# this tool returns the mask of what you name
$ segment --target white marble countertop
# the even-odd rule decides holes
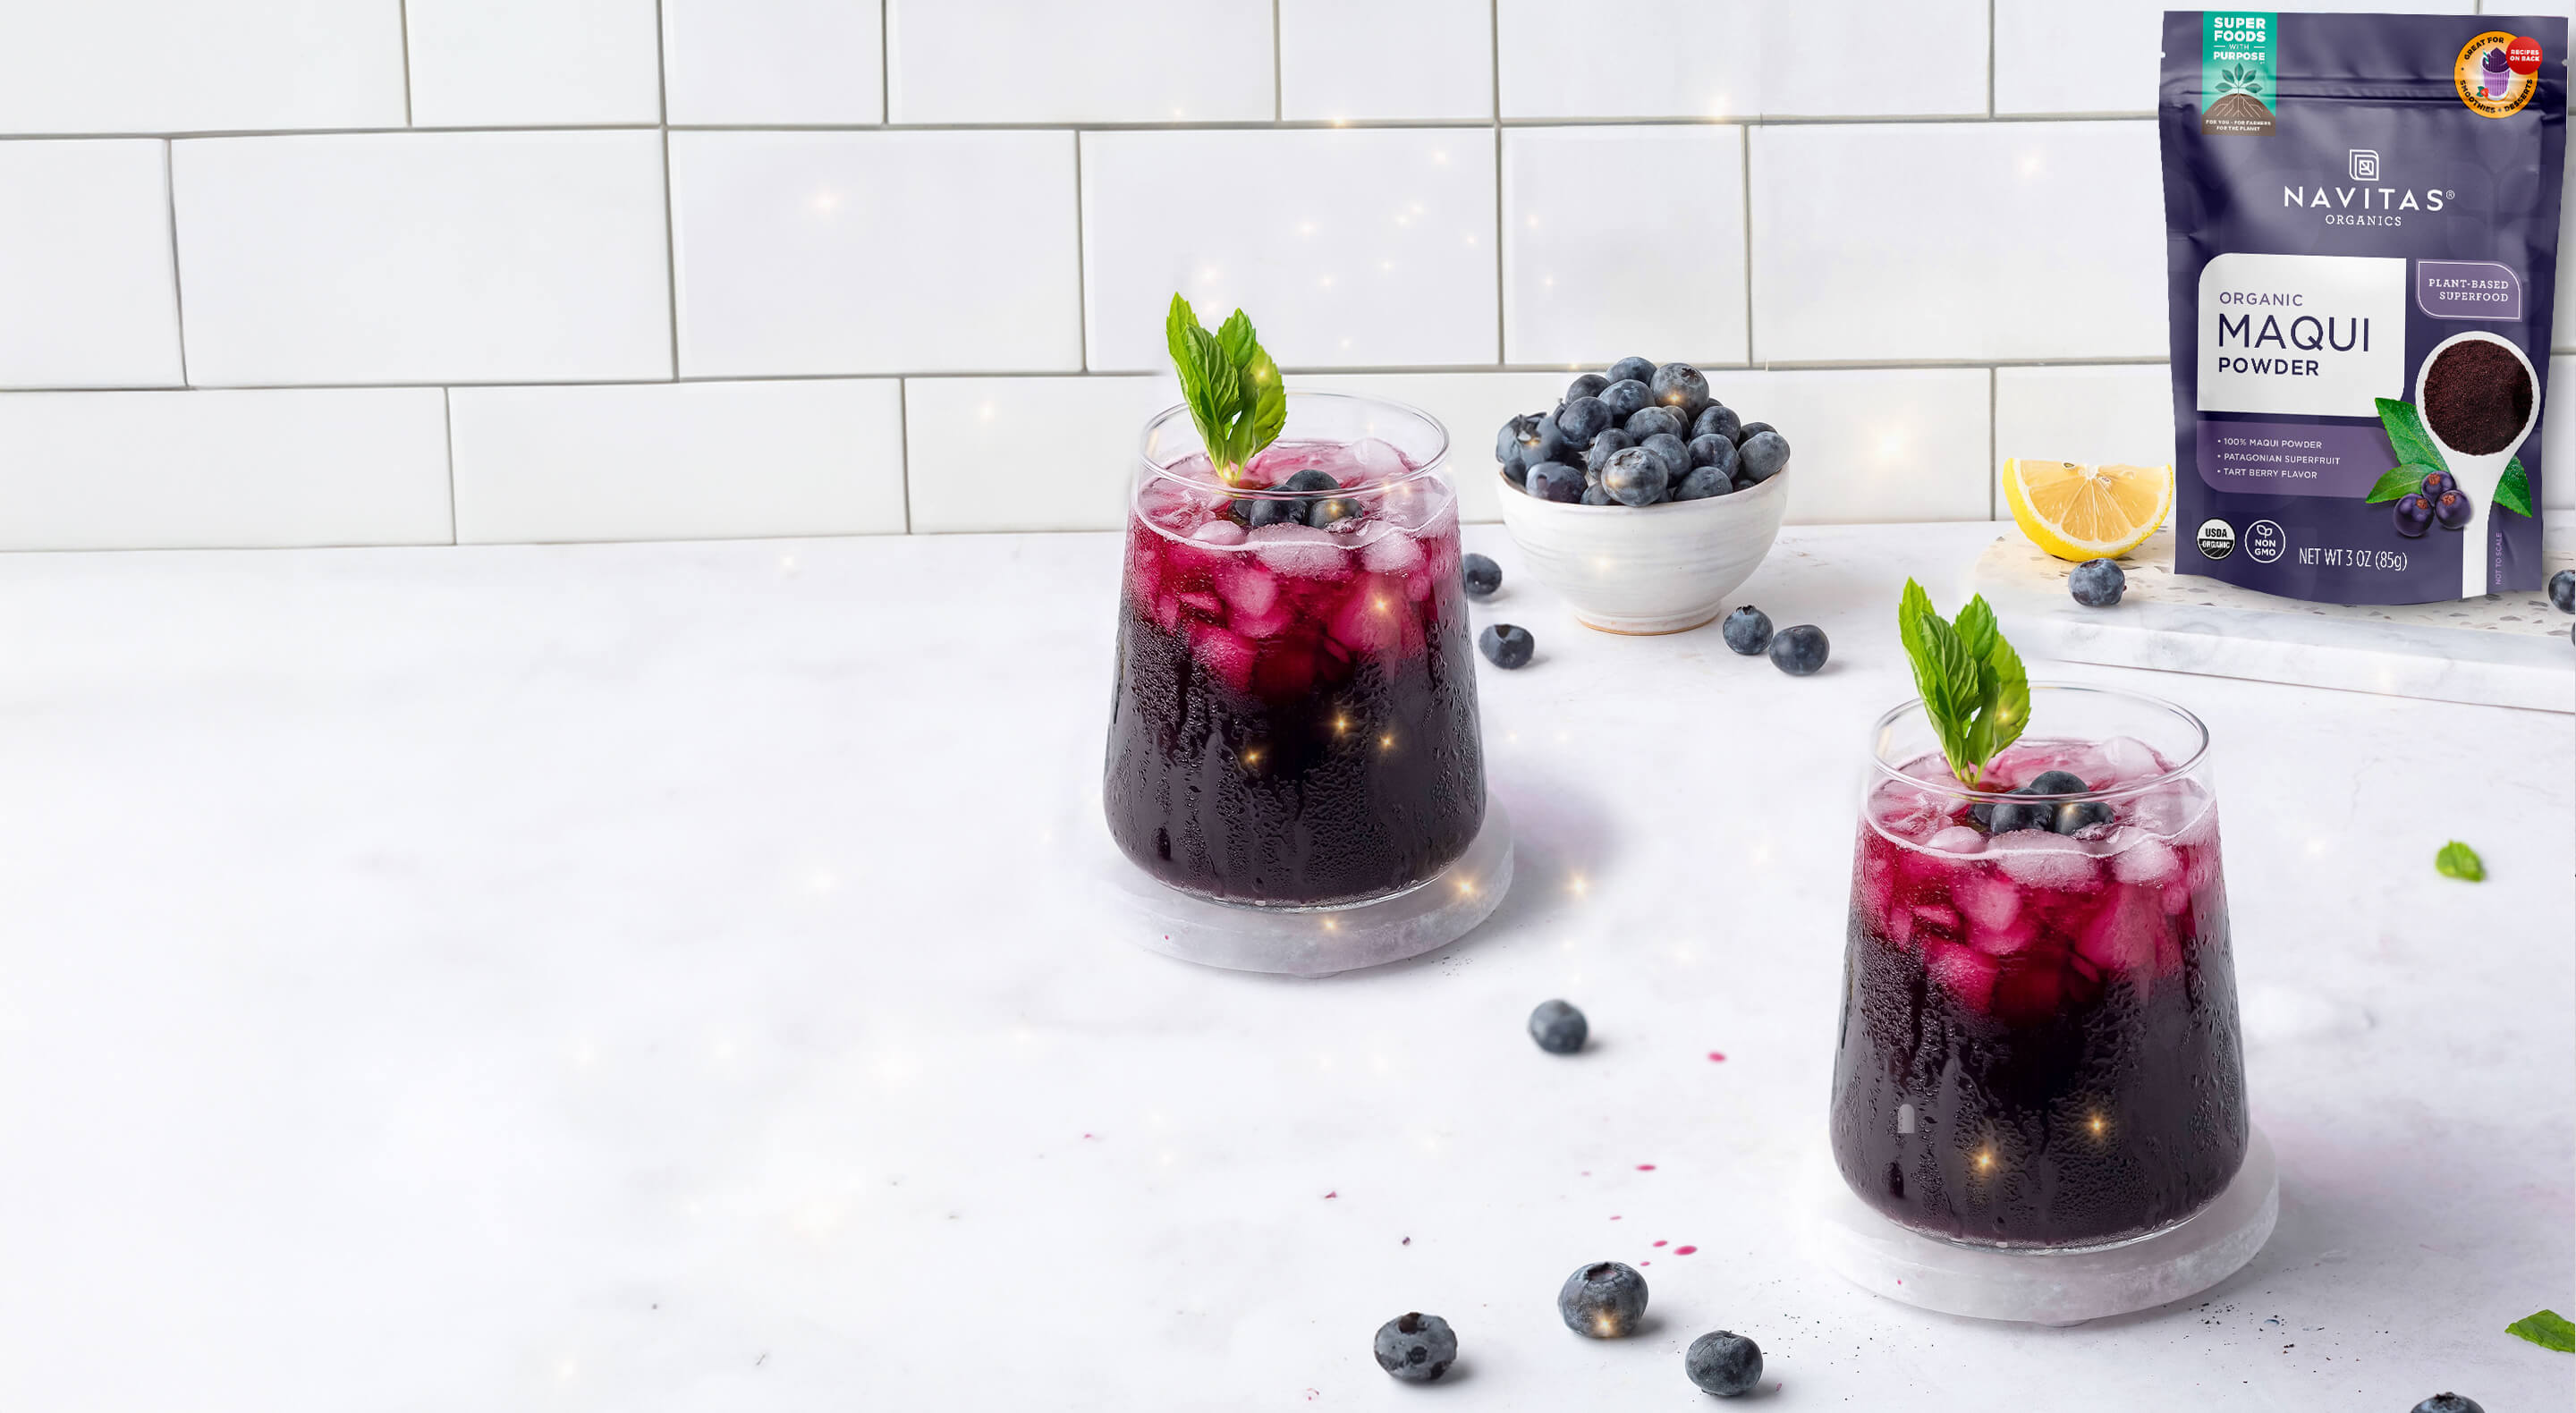
[[[1535,665],[1482,677],[1491,780],[1520,828],[1519,884],[1488,926],[1447,952],[1383,971],[1310,983],[1203,971],[1118,944],[1066,866],[1096,815],[1117,548],[1100,535],[633,546],[0,556],[0,1408],[232,1410],[1475,1407],[1696,1407],[1679,1350],[1718,1325],[1759,1339],[1777,1407],[2400,1410],[2450,1387],[2498,1412],[2563,1407],[2575,1364],[2502,1333],[2535,1307],[2573,1308],[2576,741],[2567,716],[2087,666],[2057,674],[2171,695],[2213,725],[2255,1114],[2280,1150],[2284,1207],[2271,1245],[2206,1301],[2060,1331],[1978,1324],[1899,1308],[1843,1286],[1800,1254],[1797,1188],[1823,1141],[1856,778],[1866,722],[1909,691],[1891,629],[1895,585],[1914,571],[1947,600],[1992,526],[1791,530],[1742,597],[1832,634],[1833,666],[1803,681],[1725,652],[1714,630],[1656,640],[1587,633],[1524,576],[1497,527],[1470,532],[1513,576],[1490,607],[1538,635]],[[1603,1257],[1650,1265],[1655,1327],[1626,1343],[1574,1338],[1551,1309],[1564,1274]],[[1455,1383],[1397,1387],[1368,1358],[1375,1325],[1410,1308],[1445,1314],[1463,1341]],[[1538,1052],[1521,1020],[1551,994],[1588,1010],[1597,1045],[1570,1061]],[[2484,853],[2491,882],[2444,881],[2430,858],[2453,835]]]

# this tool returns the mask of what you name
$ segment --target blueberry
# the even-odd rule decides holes
[[[1753,1340],[1721,1329],[1701,1336],[1689,1346],[1685,1360],[1686,1373],[1691,1382],[1705,1392],[1720,1397],[1736,1397],[1753,1389],[1760,1379],[1764,1363],[1758,1347]]]
[[[1693,436],[1715,434],[1734,441],[1741,424],[1738,415],[1724,404],[1713,403],[1700,412],[1692,424]]]
[[[1343,496],[1332,496],[1310,502],[1306,510],[1306,523],[1314,528],[1344,530],[1355,530],[1364,513],[1362,503],[1355,498]]]
[[[2423,478],[2418,490],[2429,499],[2438,497],[2443,492],[2457,489],[2457,484],[2454,478],[2447,472],[2437,470],[2427,473]]]
[[[2432,517],[2445,530],[2457,530],[2466,526],[2473,513],[2467,495],[2455,489],[2440,494],[2432,499]]]
[[[2407,493],[2399,497],[2394,504],[2393,519],[2397,533],[2408,538],[2419,538],[2426,534],[2432,522],[2433,514],[2431,500],[2419,493]]]
[[[1775,430],[1770,423],[1764,422],[1740,423],[1734,434],[1739,446],[1745,441],[1762,432]]]
[[[1623,423],[1629,417],[1652,402],[1652,395],[1646,383],[1637,379],[1615,380],[1596,396],[1610,408],[1615,419]]]
[[[1559,1292],[1557,1302],[1560,1315],[1569,1329],[1592,1338],[1620,1338],[1635,1332],[1648,1303],[1648,1285],[1636,1270],[1620,1262],[1599,1262],[1578,1269],[1569,1276]]]
[[[1501,464],[1501,472],[1505,479],[1515,486],[1525,489],[1527,485],[1528,469],[1515,459]]]
[[[1527,1027],[1531,1036],[1541,1049],[1553,1054],[1573,1054],[1581,1049],[1588,1035],[1588,1021],[1580,1010],[1562,999],[1552,999],[1539,1004],[1528,1017]]]
[[[1235,504],[1248,507],[1241,518],[1248,528],[1257,529],[1279,524],[1304,524],[1304,503],[1299,500],[1275,497],[1247,497],[1239,499]]]
[[[2547,593],[2552,604],[2562,612],[2576,612],[2576,570],[2561,570],[2552,575],[2547,584]]]
[[[1668,485],[1677,484],[1693,468],[1688,448],[1679,436],[1669,433],[1658,432],[1641,440],[1639,448],[1653,453],[1665,466]]]
[[[1655,364],[1638,356],[1620,359],[1610,367],[1606,375],[1610,383],[1632,380],[1644,384],[1650,383],[1656,371]]]
[[[1507,469],[1521,464],[1521,444],[1519,434],[1519,418],[1515,417],[1506,421],[1498,431],[1495,450],[1496,460]]]
[[[1557,459],[1563,449],[1563,438],[1553,417],[1546,414],[1530,414],[1512,419],[1507,426],[1519,445],[1519,459],[1526,465]]]
[[[2065,795],[2086,793],[2090,788],[2083,779],[2072,772],[2060,769],[2053,769],[2041,773],[2021,787],[2020,793],[2039,795]]]
[[[1765,429],[1738,442],[1739,458],[1744,473],[1758,483],[1769,479],[1786,467],[1790,457],[1790,446],[1778,432]]]
[[[1585,373],[1575,378],[1568,388],[1564,398],[1567,403],[1590,397],[1596,397],[1612,380],[1601,374]]]
[[[1556,462],[1544,462],[1528,474],[1527,493],[1536,498],[1562,503],[1574,503],[1582,498],[1586,485],[1584,474],[1575,468]]]
[[[1709,389],[1705,377],[1689,364],[1666,363],[1654,371],[1649,381],[1656,402],[1682,411],[1685,421],[1695,418],[1709,403]]]
[[[1654,452],[1640,446],[1615,452],[1603,468],[1602,489],[1622,504],[1634,507],[1652,504],[1665,498],[1669,479],[1664,460]]]
[[[1676,502],[1715,497],[1731,493],[1733,485],[1724,474],[1714,467],[1702,466],[1694,468],[1673,488],[1670,498]]]
[[[1377,1331],[1374,1341],[1374,1357],[1382,1369],[1399,1380],[1411,1382],[1437,1381],[1450,1369],[1457,1355],[1457,1341],[1448,1323],[1440,1317],[1410,1312],[1387,1322]]]
[[[1296,472],[1274,486],[1276,490],[1309,495],[1319,492],[1337,491],[1341,489],[1339,481],[1328,473],[1316,468],[1306,468]]]
[[[1478,639],[1479,649],[1487,659],[1500,669],[1512,670],[1525,666],[1531,659],[1534,649],[1534,639],[1526,629],[1510,624],[1493,624],[1484,629]]]
[[[1502,584],[1502,572],[1497,563],[1487,556],[1473,552],[1464,555],[1460,563],[1464,590],[1469,597],[1481,599],[1491,596]]]
[[[2055,809],[2048,826],[2057,834],[2071,836],[2090,825],[2111,823],[2114,812],[2106,802],[2098,801],[2060,803]]]
[[[1579,503],[1590,506],[1607,506],[1617,504],[1599,484],[1587,484]]]
[[[1738,461],[1738,451],[1734,443],[1726,437],[1712,432],[1700,434],[1690,439],[1687,445],[1691,463],[1695,467],[1712,467],[1731,480]]]
[[[1779,631],[1768,647],[1769,656],[1774,665],[1790,675],[1802,676],[1817,673],[1826,663],[1830,647],[1826,635],[1814,625],[1797,625]]]
[[[1635,446],[1638,440],[1621,429],[1614,428],[1602,433],[1592,441],[1584,457],[1585,468],[1596,476],[1605,469],[1608,460],[1615,452]]]
[[[1578,448],[1588,446],[1593,439],[1613,424],[1609,406],[1597,397],[1585,396],[1569,401],[1556,415],[1556,424],[1567,446]]]
[[[1987,811],[1979,820],[1994,834],[2004,834],[2024,830],[2055,831],[2056,805],[2041,803],[2029,803],[2007,800],[1978,805],[1971,811],[1973,817],[1980,810]],[[2032,793],[2026,788],[2011,793],[2018,795]]]
[[[1736,491],[1741,492],[1749,490],[1760,484],[1748,474],[1741,470],[1740,466],[1733,478],[1733,484]]]
[[[1767,615],[1753,605],[1743,605],[1735,609],[1722,623],[1721,632],[1726,645],[1737,654],[1749,656],[1762,654],[1769,648],[1774,636],[1771,622]]]
[[[1642,442],[1653,435],[1674,435],[1677,439],[1688,427],[1687,419],[1670,407],[1650,405],[1630,415],[1623,424],[1625,432]]]
[[[1320,527],[1354,516],[1358,513],[1357,503],[1329,494],[1341,490],[1339,481],[1328,473],[1316,468],[1298,470],[1273,488],[1278,491],[1293,493],[1305,498],[1301,501],[1286,503],[1295,507],[1294,521]]]
[[[2482,1406],[2472,1399],[2447,1391],[2422,1400],[2411,1413],[2484,1413]]]
[[[2116,605],[2122,597],[2125,587],[2125,574],[2118,564],[2108,558],[2096,558],[2080,564],[2070,573],[2068,581],[2070,593],[2076,602],[2087,607],[2104,608]]]

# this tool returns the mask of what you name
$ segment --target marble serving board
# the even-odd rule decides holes
[[[2066,587],[2070,566],[2047,555],[2008,527],[1974,563],[1966,588],[1985,596],[2024,655],[2439,700],[2576,713],[2576,644],[2569,639],[2570,616],[2556,611],[2540,591],[2490,595],[2480,599],[2415,605],[2359,606],[2311,603],[2255,592],[2209,578],[2173,574],[2171,531],[2161,531],[2120,562],[2128,577],[2123,602],[2108,610],[2075,604]],[[2562,543],[2544,555],[2548,571],[2576,567],[2576,556]]]

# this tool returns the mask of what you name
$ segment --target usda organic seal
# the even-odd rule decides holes
[[[2203,521],[2197,533],[2198,548],[2205,558],[2213,561],[2224,560],[2232,553],[2236,542],[2236,533],[2232,525],[2224,519],[2214,517]]]

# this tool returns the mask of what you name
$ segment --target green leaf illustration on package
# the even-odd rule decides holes
[[[2215,90],[2220,95],[2239,93],[2258,95],[2263,86],[2261,71],[2251,64],[2222,66]]]
[[[2494,504],[2499,508],[2527,517],[2533,516],[2527,473],[2517,457],[2509,461],[2493,495]]]
[[[1955,777],[1974,788],[1988,762],[2019,737],[2027,723],[2031,705],[2026,673],[2018,655],[2002,635],[1991,609],[1980,596],[1972,598],[1952,621],[1942,619],[1917,581],[1908,579],[1899,606],[1900,635],[1929,718]]]
[[[2420,491],[2425,477],[2435,472],[2437,468],[2431,465],[2410,462],[2384,473],[2367,494],[2366,503],[2392,502],[2404,495]]]
[[[2576,1352],[2576,1326],[2553,1310],[2543,1309],[2506,1327],[2506,1332],[2547,1349],[2563,1352]]]
[[[2424,428],[2416,409],[2408,402],[2378,397],[2374,404],[2400,464],[2416,464],[2435,470],[2447,471],[2448,467],[2438,448]]]

